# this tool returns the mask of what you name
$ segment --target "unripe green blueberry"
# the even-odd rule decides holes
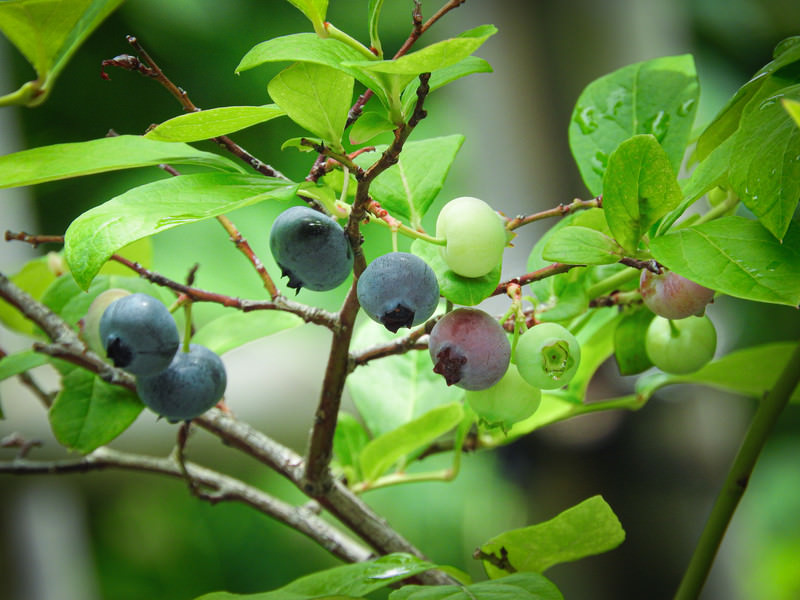
[[[661,274],[656,274],[647,269],[643,269],[640,276],[640,291],[644,304],[655,314],[668,319],[681,319],[694,315],[702,315],[707,304],[713,300],[714,291],[698,284],[672,271],[665,271]]]
[[[441,254],[448,267],[455,273],[464,277],[473,278],[482,277],[496,268],[501,261],[507,241],[506,229],[501,218],[486,202],[474,197],[459,197],[447,203],[438,214],[436,229],[437,237],[443,238],[447,244],[441,248]]]
[[[560,324],[549,322],[535,325],[519,337],[515,350],[515,359],[520,375],[531,385],[540,389],[556,389],[568,384],[574,376],[579,366],[581,355],[579,343],[573,334]]]
[[[539,407],[541,399],[541,390],[530,385],[521,377],[516,366],[511,363],[505,374],[499,382],[493,386],[479,391],[467,391],[466,400],[484,424],[490,427],[500,427],[504,431],[508,431],[514,424],[531,416]]]
[[[687,374],[697,371],[711,360],[715,353],[717,338],[713,324],[707,316],[699,317],[693,316],[678,320],[671,320],[656,316],[650,324],[645,337],[645,348],[648,356],[655,366],[668,373],[677,374]]]

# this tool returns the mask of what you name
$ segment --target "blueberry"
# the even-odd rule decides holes
[[[169,365],[179,346],[179,335],[174,319],[162,302],[146,294],[134,293],[115,300],[104,311],[99,324],[100,339],[108,357],[112,360],[114,365],[136,375],[149,375],[163,370]]]
[[[402,252],[394,252],[380,256],[370,263],[358,279],[357,288],[358,299],[365,312],[374,320],[381,323],[391,332],[395,332],[401,327],[409,327],[423,323],[434,313],[439,301],[439,288],[435,274],[425,261],[413,254]]]
[[[283,275],[289,277],[288,286],[298,292],[303,287],[316,291],[327,291],[335,288],[345,280],[352,269],[353,261],[352,249],[342,227],[333,219],[306,206],[294,206],[280,214],[273,223],[270,236],[270,250]]]
[[[137,393],[144,404],[153,411],[171,422],[189,420],[205,412],[216,404],[222,397],[225,391],[227,380],[224,364],[217,354],[202,345],[190,344],[190,352],[178,351],[169,366],[163,371],[154,375],[138,377],[136,385]]]
[[[469,390],[483,390],[491,387],[500,381],[509,367],[511,350],[508,337],[498,321],[482,310],[469,308],[458,308],[443,316],[432,329],[429,339],[429,350],[434,363],[434,371],[445,378],[447,385],[453,385]]]

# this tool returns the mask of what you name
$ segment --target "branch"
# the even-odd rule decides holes
[[[419,327],[413,330],[404,337],[394,340],[385,344],[377,345],[362,351],[357,354],[351,354],[349,371],[353,371],[356,367],[364,365],[373,360],[393,355],[403,354],[411,350],[423,350],[428,348],[427,342],[419,342],[420,338],[430,333],[440,316],[435,316]]]
[[[292,313],[300,317],[306,322],[324,326],[330,329],[335,329],[337,325],[337,319],[336,315],[316,307],[305,305],[291,300],[279,294],[270,301],[250,300],[220,294],[197,288],[172,280],[158,273],[145,268],[139,264],[117,254],[113,254],[110,259],[124,265],[145,279],[157,285],[171,289],[176,292],[184,295],[193,302],[210,302],[217,303],[230,308],[234,308],[247,312],[257,310],[279,310]],[[58,242],[63,243],[63,236],[42,236],[30,235],[24,232],[17,233],[6,231],[5,240],[21,241],[35,245],[46,242]],[[253,253],[251,260],[257,265],[261,263]],[[239,245],[235,238],[233,241]]]
[[[19,475],[83,473],[108,469],[118,469],[159,474],[181,479],[187,476],[193,481],[215,491],[213,495],[199,497],[213,503],[223,500],[240,502],[287,525],[312,539],[332,554],[348,562],[358,562],[371,559],[371,552],[319,517],[306,507],[294,507],[234,478],[189,462],[183,463],[183,468],[176,460],[121,452],[105,447],[101,447],[82,458],[51,461],[39,461],[20,459],[0,463],[0,473]]]
[[[584,265],[557,263],[552,264],[508,281],[500,283],[492,294],[492,296],[503,295],[507,293],[507,288],[511,285],[516,285],[521,286],[532,282],[537,281],[559,274],[567,272],[573,268],[586,266]]]
[[[109,60],[104,60],[101,67],[112,66],[138,72],[159,82],[182,106],[186,112],[196,112],[201,110],[190,100],[187,92],[182,88],[174,84],[163,72],[158,65],[144,49],[135,36],[128,35],[126,39],[142,58],[142,60],[130,55],[121,55]],[[240,159],[261,174],[271,177],[287,179],[284,175],[269,165],[256,158],[226,136],[219,136],[210,139]],[[104,73],[100,74],[106,79],[110,79]]]
[[[559,204],[557,207],[529,215],[521,215],[507,221],[506,226],[507,230],[513,230],[524,225],[548,218],[555,217],[561,217],[579,210],[597,207],[602,207],[602,196],[598,196],[590,200],[575,199],[569,204]]]
[[[800,344],[798,344],[774,386],[759,403],[752,421],[713,507],[690,562],[675,596],[675,600],[687,600],[699,597],[723,537],[748,484],[749,480],[758,458],[776,422],[791,398],[793,391],[800,381]]]

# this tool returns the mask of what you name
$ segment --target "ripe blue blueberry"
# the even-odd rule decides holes
[[[357,288],[358,299],[365,312],[375,321],[381,323],[391,332],[395,332],[401,327],[410,327],[425,322],[435,311],[439,301],[439,289],[435,274],[428,264],[416,255],[403,252],[393,252],[379,257],[370,263],[358,279]]]
[[[144,404],[153,411],[171,422],[190,420],[212,408],[222,397],[225,391],[227,380],[224,364],[217,354],[202,345],[190,344],[190,352],[176,352],[170,365],[164,370],[154,375],[138,377],[136,385],[137,393]]]
[[[134,293],[120,298],[109,304],[101,317],[99,327],[100,339],[107,356],[112,360],[114,365],[136,375],[149,375],[163,370],[169,365],[179,346],[179,335],[174,319],[164,304],[151,296],[141,293]]]
[[[352,270],[353,260],[352,250],[342,227],[333,219],[307,206],[294,206],[280,214],[273,223],[270,236],[270,250],[283,275],[289,277],[288,286],[298,292],[303,287],[316,291],[325,291],[333,289],[342,283]]]

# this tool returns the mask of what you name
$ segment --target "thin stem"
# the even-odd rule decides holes
[[[587,291],[587,296],[591,299],[606,295],[612,292],[619,290],[621,286],[639,276],[640,271],[635,268],[627,268],[596,283],[589,287]]]
[[[727,528],[744,493],[757,460],[777,420],[787,404],[800,379],[800,344],[798,344],[775,385],[759,403],[750,425],[713,507],[710,515],[676,595],[674,600],[686,600],[695,599],[699,597]]]
[[[231,240],[240,251],[244,254],[254,267],[261,279],[272,300],[276,299],[281,295],[273,280],[267,271],[263,263],[255,253],[252,248],[233,223],[224,215],[219,215],[217,219],[228,233]]]
[[[589,200],[574,199],[570,204],[560,204],[554,208],[538,212],[527,216],[521,215],[507,221],[506,226],[507,230],[513,230],[524,225],[548,218],[564,216],[578,210],[598,207],[602,207],[602,197],[599,196]]]
[[[492,296],[505,295],[509,286],[515,285],[520,286],[549,277],[566,272],[574,268],[586,265],[567,264],[561,263],[552,263],[552,264],[508,281],[499,284],[492,294]]]

